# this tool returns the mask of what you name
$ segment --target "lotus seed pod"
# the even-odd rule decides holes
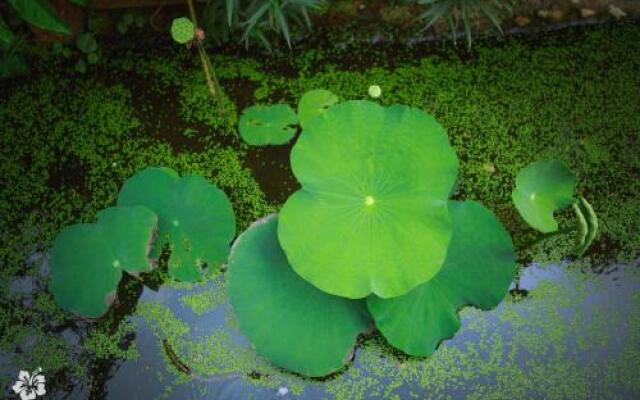
[[[381,95],[381,90],[380,86],[376,85],[373,85],[369,87],[368,92],[369,96],[373,98],[379,98]]]
[[[171,33],[172,37],[177,43],[181,44],[185,44],[190,41],[194,39],[195,33],[195,27],[191,20],[185,17],[181,17],[173,20],[171,28]]]

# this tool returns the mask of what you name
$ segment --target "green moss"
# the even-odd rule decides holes
[[[192,294],[181,296],[180,301],[191,309],[195,314],[200,315],[204,314],[206,312],[214,309],[226,301],[224,282],[221,274],[216,278],[219,282],[217,287],[208,289]]]

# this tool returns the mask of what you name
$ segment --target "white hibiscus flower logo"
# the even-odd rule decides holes
[[[14,384],[12,388],[15,393],[20,395],[21,400],[34,400],[37,396],[42,396],[46,394],[45,385],[45,377],[42,373],[41,375],[42,369],[38,368],[30,374],[29,372],[23,370],[19,372],[18,381]]]

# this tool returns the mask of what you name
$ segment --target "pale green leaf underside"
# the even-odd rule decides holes
[[[199,176],[187,176],[180,178],[176,172],[167,168],[148,168],[132,176],[123,186],[118,197],[118,205],[142,205],[148,207],[158,215],[159,221],[158,235],[151,254],[153,258],[158,258],[164,245],[169,242],[171,253],[169,261],[169,273],[175,280],[192,282],[200,280],[202,276],[202,266],[205,262],[210,269],[216,268],[227,260],[229,245],[235,234],[235,219],[231,204],[225,193]]]
[[[373,295],[367,299],[368,307],[376,322],[377,327],[390,344],[408,354],[416,356],[431,355],[442,340],[452,337],[461,325],[457,312],[463,306],[472,305],[482,309],[494,308],[503,299],[516,272],[515,255],[510,235],[495,216],[481,204],[473,201],[457,202],[451,201],[449,207],[453,224],[453,236],[445,264],[436,276],[403,296],[391,299],[381,299]]]
[[[300,98],[298,106],[298,117],[301,127],[305,128],[312,119],[325,113],[327,109],[338,102],[338,97],[328,90],[320,89],[316,89],[307,92]]]
[[[277,216],[271,215],[253,224],[239,237],[234,245],[229,263],[229,289],[230,301],[237,315],[242,332],[250,339],[257,351],[278,366],[309,376],[323,376],[339,370],[349,359],[359,333],[368,330],[371,324],[364,301],[345,299],[322,292],[299,277],[290,267],[277,239]]]
[[[239,131],[244,141],[251,145],[275,145],[284,144],[290,141],[295,134],[296,130],[294,126],[298,123],[298,119],[292,108],[286,104],[275,104],[277,105],[266,106],[260,105],[252,106],[244,110],[239,122]]]
[[[157,217],[152,211],[144,207],[116,207],[106,209],[98,213],[98,221],[93,224],[76,224],[63,229],[56,238],[52,252],[50,289],[56,301],[62,308],[88,318],[97,318],[106,312],[114,298],[123,270],[134,273],[149,271],[152,266],[147,256],[157,223]]]
[[[573,199],[576,182],[576,176],[559,160],[543,160],[531,163],[520,171],[516,177],[516,186],[512,193],[514,203],[520,214],[530,226],[544,233],[554,232],[559,228],[554,216],[554,212],[571,204]]]
[[[444,130],[432,117],[417,109],[398,105],[385,108],[369,101],[351,101],[334,105],[321,118],[317,118],[302,133],[291,153],[292,170],[303,188],[288,198],[279,216],[279,240],[294,270],[313,285],[329,293],[350,298],[363,298],[372,293],[385,298],[402,295],[435,275],[444,261],[451,234],[451,229],[447,207],[447,199],[457,177],[458,160]]]

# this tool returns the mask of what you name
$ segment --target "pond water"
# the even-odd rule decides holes
[[[325,52],[324,58],[310,51],[306,62],[292,60],[273,66],[262,60],[217,60],[222,84],[236,108],[231,114],[215,114],[195,91],[202,80],[199,70],[179,68],[176,79],[166,58],[139,60],[147,76],[121,66],[80,79],[77,88],[54,85],[55,77],[29,89],[23,81],[0,90],[21,101],[6,109],[0,127],[10,126],[5,155],[22,155],[4,169],[16,190],[3,186],[4,210],[12,211],[11,225],[2,220],[10,256],[0,260],[0,279],[9,282],[6,302],[15,312],[0,314],[0,326],[12,347],[0,348],[0,377],[5,383],[0,398],[15,398],[10,388],[19,370],[38,367],[31,360],[48,360],[47,398],[56,399],[357,399],[469,398],[640,399],[640,262],[607,265],[602,259],[615,259],[615,249],[624,245],[624,260],[637,258],[638,195],[637,131],[637,74],[627,72],[637,70],[637,28],[622,28],[622,32],[602,30],[565,45],[562,34],[549,42],[531,38],[531,56],[521,44],[505,46],[500,40],[495,49],[472,53],[448,63],[416,49],[379,49],[367,55]],[[572,160],[584,192],[602,216],[603,232],[588,254],[595,267],[583,271],[573,264],[527,265],[506,299],[496,309],[484,312],[471,308],[461,310],[462,328],[455,337],[442,343],[432,358],[409,358],[392,350],[376,333],[360,338],[353,361],[344,370],[324,379],[309,379],[278,369],[259,356],[240,332],[227,300],[224,274],[193,285],[168,283],[154,289],[138,284],[127,294],[121,292],[113,329],[123,328],[127,334],[102,337],[102,342],[89,346],[92,331],[104,328],[106,318],[96,325],[63,315],[47,294],[47,250],[60,226],[93,218],[96,210],[113,203],[121,182],[142,166],[168,163],[179,169],[211,174],[213,168],[239,201],[245,217],[274,211],[298,186],[289,164],[290,145],[249,149],[225,129],[238,123],[232,117],[252,103],[285,101],[294,104],[300,91],[319,86],[331,88],[349,99],[361,95],[372,81],[388,83],[382,101],[415,104],[441,117],[460,152],[463,187],[455,196],[487,200],[502,220],[511,223],[517,215],[500,205],[500,192],[508,193],[519,159],[546,156]],[[564,247],[551,245],[538,252],[557,260]],[[123,338],[117,346],[131,357],[116,358],[110,350],[115,338]],[[443,57],[451,52],[449,45],[432,45]],[[14,88],[26,91],[22,100],[12,94]],[[156,83],[163,76],[170,82],[166,87]],[[371,66],[371,60],[383,56],[383,62]],[[23,270],[13,267],[28,258]],[[521,264],[537,257],[527,253]],[[72,105],[50,109],[50,103]],[[514,239],[526,242],[521,230]],[[214,157],[222,151],[233,158]],[[29,141],[13,132],[23,132]]]
[[[135,341],[139,354],[138,358],[113,365],[103,391],[107,399],[234,399],[303,398],[307,399],[448,398],[577,398],[639,398],[640,386],[636,375],[640,360],[640,276],[636,264],[613,265],[601,274],[581,271],[567,264],[542,266],[534,264],[524,269],[518,283],[518,295],[511,295],[494,310],[484,312],[471,308],[461,310],[462,328],[453,339],[443,342],[433,356],[428,358],[408,358],[394,353],[377,337],[368,337],[358,347],[354,362],[343,372],[323,380],[309,380],[274,368],[254,353],[248,342],[239,332],[226,298],[223,274],[202,284],[166,286],[156,291],[145,288],[139,301],[138,311],[128,318],[135,326]]]

